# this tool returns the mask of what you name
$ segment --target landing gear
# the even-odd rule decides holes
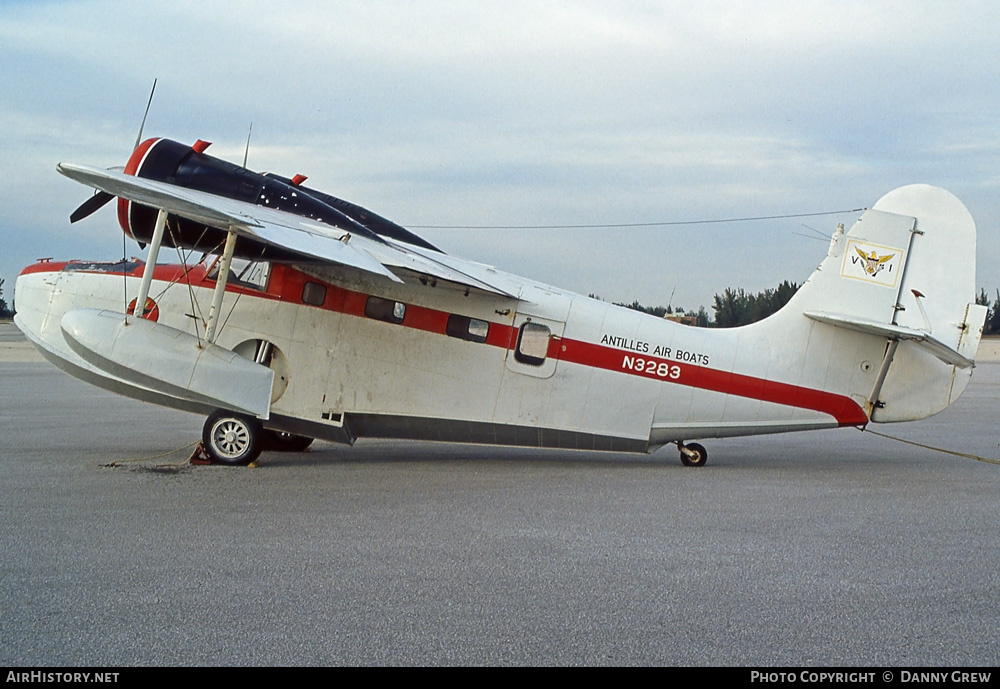
[[[314,439],[309,437],[292,434],[287,432],[270,430],[264,430],[264,441],[266,449],[281,452],[301,452],[307,449],[312,443]]]
[[[680,451],[680,458],[683,465],[691,467],[699,467],[703,466],[707,463],[708,455],[707,450],[701,444],[695,443],[686,444],[678,440],[677,444]]]
[[[205,451],[214,463],[235,466],[247,465],[258,457],[262,449],[262,439],[263,431],[258,421],[254,418],[223,410],[217,410],[210,415],[204,424],[202,436],[202,444]]]

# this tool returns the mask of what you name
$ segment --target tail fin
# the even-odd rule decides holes
[[[844,234],[838,227],[825,260],[792,301],[809,319],[886,339],[886,353],[869,400],[870,420],[881,422],[912,420],[927,417],[944,409],[960,395],[969,381],[987,309],[974,303],[975,285],[976,228],[972,217],[960,200],[941,188],[914,184],[887,193]]]

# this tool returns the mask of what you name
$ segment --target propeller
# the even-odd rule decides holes
[[[114,198],[112,194],[102,191],[97,190],[94,194],[77,208],[70,216],[70,223],[74,223],[87,217],[102,207]]]
[[[112,194],[96,189],[94,195],[79,206],[70,216],[70,224],[74,223],[87,217],[101,208],[110,201],[115,198]],[[155,91],[156,83],[156,78],[154,81],[137,137],[133,147],[133,151],[138,147],[141,141],[144,127]]]

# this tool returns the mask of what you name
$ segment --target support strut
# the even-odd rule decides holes
[[[147,298],[164,233],[167,215],[166,210],[160,209],[158,213],[144,268],[139,290],[135,304],[134,315],[139,318],[143,317]],[[126,317],[126,326],[128,322]]]
[[[218,321],[220,317],[221,307],[229,275],[234,252],[237,234],[231,229],[228,233],[222,257],[220,261],[220,266],[206,329],[206,341],[214,344],[216,335]]]
[[[872,420],[873,415],[879,404],[879,396],[891,364],[899,344],[899,339],[890,339],[874,384],[873,389],[868,398],[867,410],[869,419]]]

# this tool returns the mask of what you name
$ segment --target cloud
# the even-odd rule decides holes
[[[153,77],[160,79],[146,132],[185,141],[212,140],[214,154],[241,161],[251,121],[250,167],[310,175],[310,183],[404,223],[452,225],[629,223],[812,212],[869,205],[891,188],[917,180],[946,186],[969,204],[980,226],[980,283],[1000,284],[996,228],[1000,213],[996,164],[998,93],[1000,45],[994,38],[1000,7],[990,4],[866,2],[766,3],[378,3],[152,2],[132,6],[96,1],[5,3],[0,9],[0,95],[0,158],[6,184],[0,190],[0,229],[11,248],[0,261],[0,275],[8,277],[39,255],[114,258],[122,250],[110,210],[69,228],[65,217],[88,194],[52,172],[60,159],[103,165],[122,164],[135,137]],[[823,254],[822,245],[793,235],[801,221],[708,230],[535,232],[421,231],[445,248],[531,277],[618,300],[654,301],[676,282],[675,301],[694,308],[728,286],[763,288],[784,279],[802,279]]]

